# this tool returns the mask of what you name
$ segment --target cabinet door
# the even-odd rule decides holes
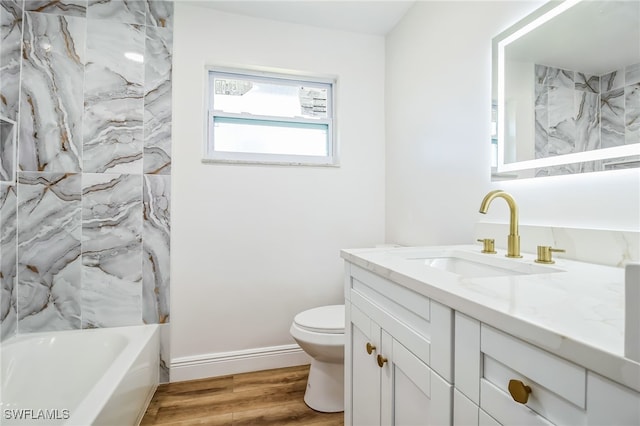
[[[380,337],[380,327],[353,305],[351,311],[351,360],[346,360],[350,367],[352,386],[352,407],[351,411],[352,419],[351,424],[355,426],[380,425],[380,397],[381,393],[380,372],[376,359],[381,344]],[[368,353],[367,344],[372,354]]]
[[[479,423],[479,407],[456,388],[454,389],[453,404],[453,424],[461,426],[477,426]]]
[[[482,410],[479,410],[479,420],[478,425],[481,426],[503,426],[498,422],[492,417]]]
[[[482,323],[481,332],[482,372],[480,382],[480,408],[500,423],[507,425],[515,424],[522,425],[584,425],[586,417],[586,369],[545,351],[539,348]],[[508,385],[513,381],[516,389],[524,392],[525,386],[528,391],[522,403],[515,402]]]
[[[383,330],[383,354],[388,351],[387,363],[382,376],[382,424],[405,425],[451,425],[451,418],[452,386],[429,368],[426,364],[396,340],[389,337],[391,344],[391,351],[385,339],[386,334]],[[386,396],[385,398],[385,389],[390,389]],[[390,413],[386,417],[385,413]],[[390,421],[386,420],[390,417]]]

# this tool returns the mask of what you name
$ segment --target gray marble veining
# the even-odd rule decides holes
[[[579,152],[588,151],[600,148],[600,107],[599,103],[600,99],[599,95],[590,91],[575,91],[574,95],[575,97],[575,131],[576,133],[573,152]]]
[[[535,157],[538,158],[547,156],[547,145],[549,130],[548,121],[548,96],[549,88],[541,84],[535,84],[535,91],[534,115],[535,125],[534,141],[535,145]]]
[[[16,184],[0,183],[0,288],[0,336],[3,339],[12,335],[16,332],[17,324],[16,293],[17,295],[16,278],[17,236],[17,203]]]
[[[548,155],[561,155],[571,152],[575,144],[576,125],[575,121],[574,108],[575,102],[573,90],[560,87],[555,87],[551,86],[549,90],[548,101],[548,113],[549,143]]]
[[[72,16],[85,17],[87,8],[87,0],[27,0],[25,4],[25,9],[29,11],[53,14]]]
[[[87,65],[85,71],[85,96],[83,170],[90,173],[142,173],[143,137],[144,45],[144,27],[107,21],[88,20],[87,39]]]
[[[16,122],[16,156],[6,137],[0,144],[0,339],[22,332],[158,323],[164,323],[163,346],[168,349],[170,239],[171,109],[173,37],[173,2],[156,0],[117,1],[107,0],[0,0],[0,116]],[[166,381],[166,369],[160,368]],[[2,126],[0,136],[7,134]]]
[[[164,28],[147,27],[146,32],[145,57],[145,84],[144,107],[144,173],[171,174],[171,115],[172,111],[171,100],[172,81],[171,83],[173,39],[171,30]]]
[[[20,332],[73,329],[80,328],[80,308],[79,304],[81,237],[81,174],[72,174],[21,172],[19,176],[18,191],[18,212],[20,223],[18,234],[18,328]]]
[[[600,160],[591,161],[574,163],[562,164],[560,165],[543,167],[535,169],[535,177],[540,177],[566,175],[571,175],[579,173],[586,173],[603,170],[603,162]]]
[[[169,366],[171,362],[170,351],[170,324],[168,323],[158,325],[160,332],[160,351],[159,374],[159,379],[160,383],[165,383],[169,382],[170,378]]]
[[[16,122],[18,115],[19,103],[20,70],[22,19],[22,1],[12,0],[2,0],[0,4],[0,100],[0,158],[0,181],[9,182],[15,182],[15,175],[17,167],[16,144],[17,127]]]
[[[146,2],[141,0],[112,0],[108,1],[102,0],[89,0],[87,13],[87,17],[105,20],[110,20],[124,23],[137,24],[144,24],[146,20]]]
[[[596,76],[578,72],[573,72],[573,87],[569,83],[572,72],[539,65],[535,65],[535,157],[540,158],[613,147],[640,142],[640,64],[632,64],[601,76]],[[574,165],[565,165],[538,169],[537,173],[559,174],[592,171],[606,166],[601,160]],[[619,158],[617,167],[624,167],[624,158]],[[628,161],[630,165],[634,160],[630,158]]]
[[[604,148],[617,146],[621,145],[620,141],[624,141],[625,126],[624,125],[624,88],[619,88],[601,94],[601,146]]]
[[[578,72],[575,72],[575,89],[577,90],[590,92],[595,93],[600,93],[600,77],[598,76],[590,75]]]
[[[640,83],[636,83],[625,86],[625,144],[640,143]]]
[[[142,307],[141,303],[142,285],[142,176],[121,174],[85,174],[83,175],[82,190],[82,327],[86,328],[138,324],[142,322]]]
[[[601,82],[600,92],[608,92],[612,90],[620,88],[624,86],[624,79],[625,75],[624,70],[616,70],[601,76],[600,80]]]
[[[573,89],[575,85],[574,80],[574,74],[572,71],[535,64],[535,73],[536,83],[551,87]]]
[[[25,14],[25,25],[23,41],[24,50],[22,64],[22,75],[19,158],[21,170],[28,171],[65,172],[81,172],[82,104],[83,95],[82,86],[79,82],[83,80],[86,24],[86,19],[29,12]]]
[[[173,29],[173,1],[151,0],[146,0],[147,13],[146,14],[146,24],[150,26],[161,27],[171,29]]]
[[[15,182],[16,170],[16,138],[17,126],[15,122],[6,118],[0,116],[0,181],[7,182]]]
[[[22,21],[22,1],[12,0],[2,0],[0,3],[0,98],[3,100],[0,103],[0,115],[8,118],[17,122],[19,104],[20,70],[23,19]]]
[[[144,212],[143,235],[143,319],[145,323],[169,323],[170,307],[170,286],[170,203],[171,199],[170,190],[170,175],[144,175],[144,193],[143,198]]]

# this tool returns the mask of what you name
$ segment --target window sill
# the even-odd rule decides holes
[[[215,164],[238,165],[270,166],[305,167],[337,168],[341,168],[340,163],[310,163],[306,162],[284,161],[253,160],[243,160],[221,159],[216,159],[204,158],[200,161],[204,164]]]

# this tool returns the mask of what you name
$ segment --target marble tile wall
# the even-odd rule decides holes
[[[0,115],[0,182],[11,182],[15,181],[16,166],[15,162],[16,136],[17,125],[14,121]]]
[[[527,253],[532,256],[537,252],[537,246],[549,246],[565,250],[565,252],[554,254],[555,257],[617,267],[623,267],[630,262],[640,262],[640,232],[597,229],[566,228],[520,224],[521,248],[522,253]],[[478,222],[475,226],[475,235],[477,239],[488,238],[494,238],[496,247],[500,249],[507,249],[507,236],[509,232],[509,224]]]
[[[16,157],[15,146],[3,142],[0,146],[0,168],[5,171],[0,179],[0,334],[0,340],[15,334],[17,328],[16,297],[17,217]],[[1,0],[0,5],[0,116],[16,123],[18,118],[23,14],[23,0]]]
[[[535,144],[536,158],[541,158],[612,147],[640,142],[640,62],[616,71],[602,75],[591,75],[583,73],[535,64]],[[602,170],[605,166],[601,160],[539,169],[536,175],[585,172]]]
[[[0,283],[0,323],[3,338],[16,333],[154,323],[167,324],[170,319],[169,274],[171,147],[171,113],[172,25],[173,3],[169,1],[63,0],[0,0],[1,39],[0,44],[0,115],[17,122],[17,156],[0,152],[1,163],[16,162],[16,177],[0,183]]]

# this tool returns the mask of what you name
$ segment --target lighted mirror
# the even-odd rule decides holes
[[[498,179],[547,176],[640,167],[640,1],[565,0],[550,2],[493,39],[493,117],[497,121],[494,178]]]

